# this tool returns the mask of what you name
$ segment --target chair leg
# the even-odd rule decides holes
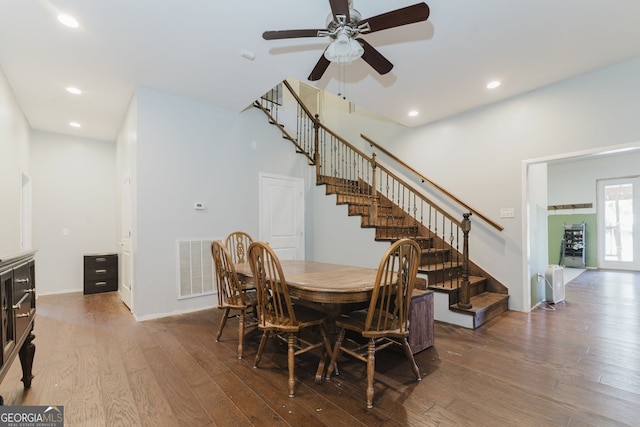
[[[230,310],[229,308],[225,308],[217,334],[216,338],[216,342],[218,342],[222,334],[222,332],[225,326]]]
[[[367,404],[367,408],[373,408],[374,387],[373,387],[375,368],[375,351],[376,347],[375,340],[371,338],[368,345],[367,368],[367,385],[366,394]]]
[[[245,320],[245,314],[244,310],[240,310],[239,316],[238,335],[238,359],[242,359],[243,349],[244,328]]]
[[[328,380],[331,376],[334,370],[336,375],[340,375],[337,368],[337,359],[339,355],[341,346],[344,339],[345,334],[345,330],[341,329],[338,334],[336,340],[331,356],[331,359],[327,371],[326,377]]]
[[[289,392],[289,397],[293,397],[295,393],[294,391],[295,383],[295,337],[294,333],[288,333],[288,366],[289,376],[288,380]]]
[[[254,363],[254,368],[257,368],[259,363],[261,359],[262,353],[266,343],[269,335],[269,331],[264,331],[259,346]]]
[[[408,359],[411,365],[412,370],[413,372],[416,376],[417,381],[421,381],[421,376],[413,354],[406,338],[402,339],[402,344]]]

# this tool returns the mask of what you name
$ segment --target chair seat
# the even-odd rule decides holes
[[[219,302],[218,308],[223,309],[229,308],[230,309],[239,310],[251,308],[256,306],[257,302],[257,296],[254,288],[253,290],[243,291],[243,296],[242,301],[238,298],[234,298],[231,300],[224,300]]]
[[[401,333],[400,324],[396,319],[389,328],[382,331],[366,331],[365,324],[367,314],[367,310],[360,310],[339,316],[336,320],[336,325],[340,328],[347,329],[362,334],[363,337],[368,338],[375,338],[383,336],[405,337],[408,336],[408,331],[402,332]],[[374,316],[373,323],[377,321],[377,316]]]
[[[302,305],[292,304],[296,319],[297,324],[292,324],[291,319],[287,317],[281,319],[276,323],[274,320],[267,317],[264,322],[260,320],[259,328],[263,330],[280,330],[286,332],[297,332],[301,329],[311,326],[318,325],[324,322],[328,314]]]

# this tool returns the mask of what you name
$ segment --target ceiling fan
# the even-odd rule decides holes
[[[365,40],[357,36],[427,20],[430,12],[427,3],[419,3],[368,18],[362,19],[361,14],[352,7],[352,0],[329,0],[331,11],[327,19],[327,29],[300,29],[273,31],[265,31],[262,36],[266,40],[309,37],[328,37],[332,39],[307,79],[314,81],[319,80],[326,70],[331,62],[349,63],[361,57],[366,62],[380,74],[386,74],[393,68],[393,64]]]

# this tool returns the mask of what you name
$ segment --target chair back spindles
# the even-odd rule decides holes
[[[218,304],[220,306],[228,305],[235,306],[244,306],[245,304],[241,287],[231,256],[225,247],[223,246],[221,241],[212,241],[211,248],[217,278]]]
[[[278,258],[274,251],[264,242],[253,242],[249,248],[249,260],[257,291],[258,309],[259,322],[262,327],[268,327],[270,324],[282,327],[286,326],[297,327],[297,322],[282,269]]]
[[[247,255],[249,246],[253,241],[252,237],[248,233],[240,231],[237,231],[232,233],[226,238],[225,242],[225,246],[231,255],[234,264],[245,263],[249,261]]]
[[[408,317],[410,304],[420,259],[420,247],[416,242],[410,239],[403,239],[394,243],[387,251],[380,262],[365,325],[364,335],[384,335],[390,333],[396,333],[400,335],[408,334]]]

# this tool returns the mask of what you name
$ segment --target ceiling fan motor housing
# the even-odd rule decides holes
[[[357,25],[362,19],[362,15],[356,10],[350,7],[349,12],[349,22],[346,22],[346,17],[343,15],[338,15],[338,22],[336,22],[332,13],[329,14],[327,18],[327,30],[329,36],[335,39],[339,32],[338,30],[342,27],[348,27],[347,33],[348,32],[354,35],[357,35]]]

